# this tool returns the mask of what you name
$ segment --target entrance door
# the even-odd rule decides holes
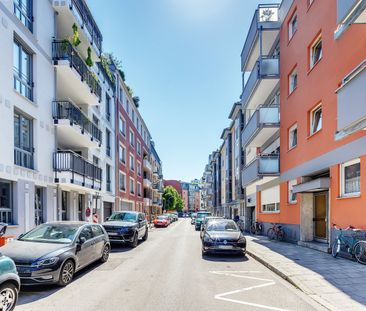
[[[314,195],[314,234],[315,238],[322,239],[327,239],[327,193],[318,193]]]
[[[35,225],[37,226],[43,223],[43,200],[42,195],[43,193],[42,188],[37,188],[39,187],[35,188]]]

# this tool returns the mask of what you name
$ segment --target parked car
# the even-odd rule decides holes
[[[233,253],[246,254],[246,239],[240,230],[237,225],[233,220],[224,219],[209,221],[207,226],[203,234],[202,243],[202,255],[205,255],[209,253]]]
[[[141,240],[146,241],[148,238],[148,224],[144,213],[142,213],[131,211],[124,211],[120,212],[115,212],[102,224],[106,231],[108,235],[111,242],[127,243],[129,245],[134,248],[138,246],[138,241]]]
[[[207,211],[201,211],[197,213],[197,216],[195,220],[195,230],[197,231],[201,229],[201,225],[205,217],[210,216],[211,216],[211,213]]]
[[[191,213],[191,224],[194,225],[195,224],[195,220],[197,215],[197,213]]]
[[[169,220],[167,216],[158,216],[154,221],[154,226],[157,227],[168,227],[169,225]]]
[[[167,213],[165,215],[168,219],[169,220],[169,224],[173,223],[174,221],[174,219],[172,215],[173,214]]]
[[[174,212],[170,213],[173,218],[173,220],[174,222],[179,220],[178,213],[177,212]]]
[[[206,216],[203,221],[201,225],[200,239],[201,238],[202,240],[203,234],[206,228],[209,221],[215,221],[213,220],[223,219],[222,217],[212,216]]]
[[[0,304],[1,310],[5,310],[10,311],[14,310],[18,299],[18,295],[20,288],[20,279],[17,272],[16,266],[13,260],[10,258],[1,254],[0,255]],[[0,236],[2,236],[6,233],[7,224],[3,223],[0,223]]]
[[[181,218],[185,217],[185,214],[182,212],[178,212],[178,217]]]
[[[30,285],[55,283],[61,286],[66,286],[73,280],[74,273],[94,262],[98,260],[105,262],[108,260],[110,251],[110,243],[107,234],[102,226],[98,224],[91,224],[84,222],[53,222],[43,224],[24,234],[20,235],[18,239],[10,242],[4,246],[0,248],[0,251],[14,260],[22,285]]]

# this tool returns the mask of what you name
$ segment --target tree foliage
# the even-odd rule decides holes
[[[181,211],[183,208],[183,201],[181,197],[175,188],[169,186],[164,188],[163,199],[163,207],[165,211],[173,211],[171,210]]]

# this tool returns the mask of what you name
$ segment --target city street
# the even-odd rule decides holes
[[[92,310],[129,310],[133,311],[146,310],[279,310],[323,310],[309,298],[250,257],[212,257],[202,258],[199,235],[190,224],[190,219],[174,222],[169,228],[153,229],[147,242],[142,243],[135,249],[124,247],[114,248],[109,260],[106,264],[95,264],[78,274],[73,282],[65,288],[47,286],[22,289],[16,310],[22,311],[59,310],[77,311]]]

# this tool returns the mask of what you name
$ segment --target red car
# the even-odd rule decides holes
[[[154,221],[154,226],[157,227],[167,227],[170,223],[170,221],[168,217],[166,216],[158,216]]]

